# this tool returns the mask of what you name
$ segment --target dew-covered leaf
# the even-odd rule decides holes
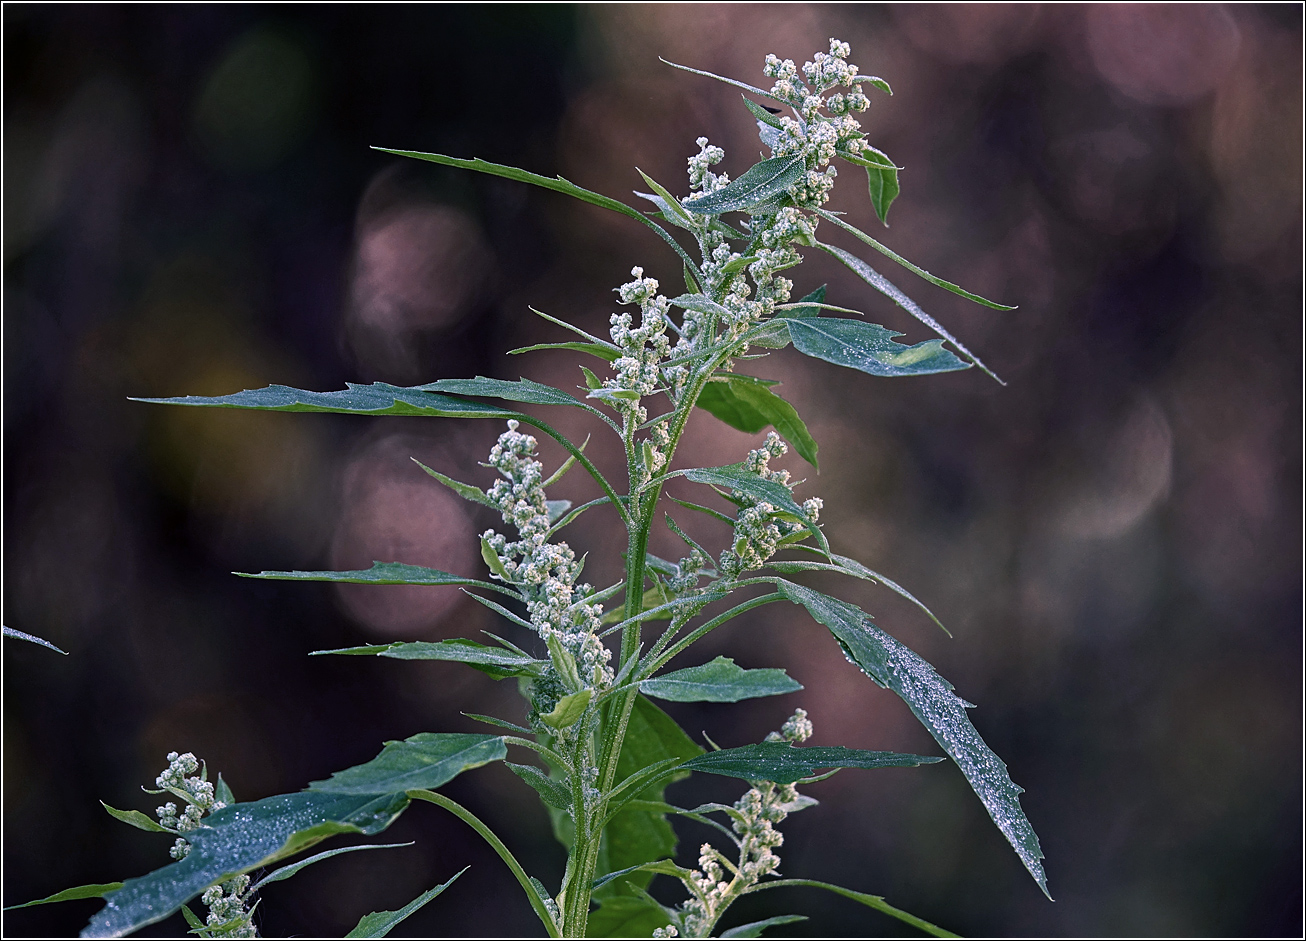
[[[887,81],[877,76],[864,75],[860,75],[855,77],[853,81],[858,84],[865,82],[892,96],[893,93]]]
[[[720,938],[742,938],[749,939],[761,937],[763,932],[766,928],[779,925],[790,924],[808,920],[808,916],[796,915],[781,915],[745,924],[722,932]]]
[[[594,938],[649,938],[654,930],[667,927],[671,922],[666,910],[654,900],[646,896],[620,895],[601,898],[599,909],[590,914],[587,923],[586,936]]]
[[[223,778],[221,773],[219,773],[215,787],[215,799],[227,805],[236,803],[236,799],[230,787]]]
[[[773,152],[779,149],[781,142],[781,131],[767,123],[760,121],[756,121],[758,128],[760,142]]]
[[[363,917],[354,928],[344,937],[349,938],[384,938],[393,928],[437,897],[469,868],[465,867],[444,883],[422,894],[399,910],[393,911],[373,912]]]
[[[979,368],[1002,385],[1006,384],[946,329],[886,278],[860,259],[841,249],[824,243],[818,243],[818,247],[838,258],[868,284],[889,298],[952,345]]]
[[[39,637],[11,628],[7,626],[3,626],[2,632],[4,637],[11,637],[27,641],[50,649],[62,654],[67,655],[67,653],[53,644]]]
[[[660,61],[674,68],[704,77],[708,77],[739,88],[756,95],[776,101],[782,104],[789,104],[765,90],[731,78],[724,77],[708,71],[693,68],[675,63],[659,57]]]
[[[487,405],[419,389],[399,387],[380,382],[367,385],[348,383],[345,391],[319,393],[278,385],[220,396],[186,396],[163,398],[133,398],[132,401],[160,404],[298,412],[467,418],[512,418],[517,414]]]
[[[789,600],[806,608],[812,617],[833,633],[849,659],[880,685],[898,694],[949,756],[956,762],[994,821],[1046,895],[1046,879],[1040,860],[1044,857],[1036,835],[1021,807],[1018,799],[1022,789],[1013,783],[1005,765],[983,740],[966,715],[967,704],[953,690],[952,684],[938,675],[928,662],[886,633],[874,626],[865,612],[851,604],[779,578],[776,586]]]
[[[502,736],[471,733],[419,733],[402,741],[388,741],[379,755],[369,762],[333,773],[330,778],[310,784],[309,791],[338,794],[361,795],[389,794],[414,789],[434,790],[463,772],[506,757],[506,747]]]
[[[550,523],[556,522],[559,519],[571,508],[572,504],[571,500],[546,500],[546,506],[547,516]]]
[[[373,655],[404,660],[433,660],[462,662],[498,679],[520,676],[539,676],[547,666],[547,662],[507,649],[482,644],[466,639],[452,639],[438,642],[404,642],[315,651],[309,655]]]
[[[783,669],[744,669],[735,664],[733,659],[719,656],[709,663],[675,671],[644,681],[640,685],[641,692],[650,697],[677,702],[736,702],[746,699],[785,694],[804,688],[787,675]]]
[[[622,355],[620,350],[614,347],[602,345],[597,343],[575,342],[558,342],[554,343],[543,343],[515,349],[508,351],[509,355],[516,355],[534,351],[560,349],[582,352],[592,355],[610,362],[618,358]]]
[[[819,526],[809,520],[799,504],[795,502],[791,493],[783,484],[757,477],[741,463],[712,468],[696,468],[673,472],[665,477],[682,476],[694,482],[742,492],[757,500],[766,502],[805,525],[812,534],[823,551],[828,553],[829,547],[825,537]]]
[[[569,694],[561,698],[550,713],[541,717],[542,721],[551,727],[557,729],[566,729],[578,722],[584,714],[589,705],[593,692],[589,687],[575,693]]]
[[[797,747],[784,742],[764,742],[735,748],[707,752],[682,765],[681,769],[703,772],[749,780],[763,780],[783,784],[790,784],[817,773],[819,769],[909,767],[938,762],[940,758],[890,752],[850,749],[840,746]]]
[[[892,339],[903,334],[878,325],[849,319],[818,317],[788,320],[787,324],[795,349],[809,356],[877,376],[893,377],[955,371],[969,368],[969,364],[964,362],[942,346],[942,340],[928,340],[910,346]]]
[[[951,633],[925,604],[900,585],[878,572],[871,570],[853,558],[832,553],[829,557],[833,563],[797,561],[768,561],[768,567],[783,574],[792,574],[802,571],[835,571],[874,583],[883,585],[919,607],[942,630],[951,637]]]
[[[663,213],[669,213],[669,220],[688,227],[693,225],[693,220],[681,206],[677,198],[660,184],[637,167],[636,170],[659,198],[664,206]]]
[[[468,501],[494,508],[495,504],[480,488],[459,482],[427,466],[413,457],[413,462],[417,464],[422,470]]]
[[[713,381],[706,384],[696,404],[734,428],[749,433],[755,433],[770,425],[813,467],[818,466],[817,457],[818,446],[801,418],[791,404],[773,392],[763,383],[745,376],[731,376],[722,381]]]
[[[4,907],[6,911],[59,902],[95,898],[101,898],[121,888],[124,883],[118,882],[102,884],[90,884],[66,889],[41,899]]]
[[[568,811],[571,806],[571,796],[563,782],[551,778],[537,767],[505,761],[505,765],[514,773],[537,792],[546,805],[560,811]]]
[[[783,315],[788,318],[808,318],[820,316],[821,309],[820,305],[825,303],[828,285],[823,284],[798,300],[796,304],[809,304],[813,306],[789,308]]]
[[[372,568],[365,570],[341,571],[268,571],[257,573],[235,573],[243,577],[276,580],[317,581],[368,584],[409,585],[452,585],[482,587],[502,591],[503,587],[494,583],[462,577],[434,569],[394,562],[374,562]]]
[[[789,188],[799,181],[805,171],[805,161],[800,153],[790,156],[774,157],[763,160],[748,169],[736,179],[721,189],[684,203],[683,208],[696,213],[716,215],[731,211],[746,210],[769,202],[786,194]]]
[[[729,315],[729,311],[721,305],[702,294],[695,293],[678,296],[671,301],[672,304],[687,310],[724,317]]]
[[[249,889],[251,893],[272,882],[283,881],[292,877],[305,868],[316,863],[339,855],[358,851],[376,849],[405,847],[414,845],[414,842],[390,844],[367,844],[348,846],[322,852],[307,858],[279,868],[261,879]]]
[[[83,930],[82,937],[119,937],[167,917],[212,884],[260,867],[303,850],[332,835],[343,833],[373,834],[385,829],[409,804],[406,794],[358,795],[304,791],[226,807],[206,817],[199,828],[185,834],[192,847],[185,858],[145,876],[129,880],[106,898],[106,905]]]
[[[778,129],[783,127],[781,120],[780,115],[774,113],[750,100],[746,95],[740,95],[748,109],[758,121],[762,123]]]
[[[102,807],[113,817],[138,829],[149,832],[175,833],[162,826],[156,821],[140,811],[134,810],[125,811],[116,809],[101,800]]]
[[[585,408],[584,403],[562,390],[524,378],[517,381],[500,380],[478,376],[472,379],[445,379],[414,387],[421,390],[451,395],[492,397],[520,403],[547,405],[562,405]]]
[[[665,605],[672,601],[673,597],[659,582],[645,590],[641,598],[641,612]],[[619,623],[625,619],[624,603],[615,607],[603,616],[600,623],[605,624]],[[667,611],[664,617],[651,618],[651,620],[664,620],[670,618],[671,612]],[[672,572],[673,577],[679,572]]]

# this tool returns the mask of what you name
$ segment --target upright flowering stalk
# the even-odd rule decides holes
[[[530,183],[617,212],[650,228],[674,250],[683,294],[634,266],[605,339],[543,314],[581,338],[545,345],[597,357],[584,397],[527,380],[447,379],[405,389],[377,382],[327,394],[275,386],[221,397],[160,400],[187,405],[507,421],[487,462],[499,475],[486,490],[425,468],[440,484],[499,513],[506,531],[486,530],[479,538],[489,580],[385,560],[353,572],[263,572],[261,578],[463,587],[502,617],[517,639],[404,641],[318,652],[464,662],[496,679],[515,678],[529,701],[516,717],[470,716],[494,732],[427,733],[388,743],[373,761],[341,771],[298,792],[240,804],[218,795],[190,755],[175,755],[158,784],[187,804],[161,806],[159,828],[177,837],[173,865],[118,887],[82,887],[109,900],[85,932],[92,936],[119,935],[166,916],[197,895],[211,906],[197,933],[244,931],[259,886],[354,845],[290,864],[251,886],[245,874],[336,832],[377,833],[415,801],[438,805],[475,829],[505,862],[549,936],[707,936],[721,925],[735,899],[783,885],[830,890],[933,934],[941,930],[862,891],[779,876],[780,823],[815,802],[796,790],[842,768],[915,767],[941,758],[806,744],[813,726],[801,709],[764,741],[705,749],[653,701],[718,703],[789,694],[803,688],[781,668],[745,668],[726,656],[696,663],[688,651],[706,635],[755,608],[787,601],[830,632],[848,661],[903,699],[955,764],[1043,891],[1042,853],[1005,766],[978,735],[952,685],[854,605],[794,581],[809,571],[879,583],[929,611],[896,583],[832,549],[820,525],[821,498],[798,499],[790,471],[771,466],[791,450],[816,469],[818,446],[800,415],[757,370],[762,357],[785,349],[857,372],[858,394],[871,394],[879,380],[985,366],[884,275],[845,249],[817,238],[822,228],[858,240],[932,284],[993,308],[1004,308],[927,273],[825,208],[842,163],[865,170],[871,205],[882,220],[898,191],[898,167],[868,143],[856,116],[868,108],[868,87],[890,94],[888,84],[848,63],[848,44],[833,39],[805,65],[767,55],[768,90],[736,81],[770,156],[732,176],[716,170],[728,156],[703,136],[688,159],[688,191],[678,196],[646,175],[648,214],[568,182],[482,161],[402,151],[392,153]],[[504,837],[439,789],[462,772],[506,758],[510,746],[534,762],[508,765],[544,802],[568,857],[563,877],[553,886],[529,875]],[[796,294],[792,273],[810,249],[827,253],[938,336],[909,345],[856,310],[826,304],[825,285]],[[627,534],[621,579],[602,587],[580,582],[584,562],[559,533],[585,511],[607,513]],[[737,462],[718,467],[681,466],[675,456],[688,423],[707,414],[762,440]],[[626,480],[610,480],[578,446],[534,411],[576,408],[614,435],[625,458]],[[743,779],[750,788],[736,804],[682,808],[669,802],[667,786],[695,772]],[[715,826],[736,851],[701,844],[695,869],[678,865],[672,817]],[[576,464],[592,477],[597,494],[579,507],[546,498],[551,481]],[[379,936],[448,887],[458,873],[399,911],[363,917],[350,936]],[[525,424],[556,440],[571,456],[548,480]],[[676,563],[648,552],[650,529],[665,522],[688,547]],[[662,905],[645,888],[658,875],[677,879],[689,897],[675,908]],[[716,535],[697,542],[672,516],[686,511],[706,515]],[[667,511],[663,490],[672,481],[704,488]],[[749,938],[783,917],[730,930]],[[740,737],[727,726],[712,733],[727,744]],[[707,815],[726,813],[728,827]]]

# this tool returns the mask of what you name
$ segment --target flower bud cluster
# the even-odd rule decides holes
[[[718,146],[710,145],[708,137],[700,137],[695,141],[701,152],[688,158],[688,170],[690,186],[695,195],[706,195],[729,184],[728,174],[715,174],[708,169],[724,160],[724,150]]]
[[[228,881],[212,886],[203,893],[200,900],[210,908],[206,923],[212,937],[249,938],[257,937],[257,931],[250,919],[250,913],[246,909],[247,900],[244,896],[249,887],[250,879],[249,875],[239,875]]]
[[[552,543],[546,541],[550,527],[541,463],[533,458],[538,443],[533,436],[519,433],[516,420],[510,420],[506,431],[491,450],[488,463],[504,475],[486,493],[506,522],[517,527],[520,539],[514,543],[491,528],[482,535],[507,573],[507,579],[524,595],[531,624],[542,637],[556,636],[575,658],[583,685],[601,685],[611,681],[610,652],[597,637],[602,605],[586,605],[581,601],[592,591],[588,585],[576,585],[582,567],[566,542]]]
[[[184,833],[199,828],[202,816],[227,806],[224,802],[216,799],[214,785],[206,780],[206,773],[194,775],[201,767],[201,762],[191,753],[170,752],[167,756],[170,765],[156,778],[157,790],[150,793],[170,792],[186,801],[184,809],[179,813],[177,804],[171,800],[155,809],[161,827],[177,833]],[[169,853],[175,859],[184,858],[189,850],[189,842],[178,837]]]
[[[693,590],[697,585],[701,573],[709,566],[710,560],[700,549],[694,548],[687,557],[681,558],[678,563],[679,574],[667,580],[668,587],[673,593],[680,594]]]
[[[731,548],[723,551],[720,557],[720,569],[728,578],[736,578],[743,572],[761,568],[775,553],[784,539],[806,528],[806,524],[780,517],[776,507],[765,501],[759,501],[736,490],[734,496],[746,503],[737,514]],[[780,484],[791,490],[788,470],[769,470],[769,461],[787,453],[788,447],[773,430],[768,435],[762,447],[749,452],[743,464],[750,472],[763,479]],[[823,506],[821,499],[814,497],[801,504],[804,514],[810,523],[815,523]]]
[[[638,328],[633,327],[633,316],[627,312],[611,314],[611,339],[622,351],[622,355],[612,364],[616,375],[603,383],[605,388],[622,392],[632,392],[639,397],[653,394],[660,386],[660,363],[669,356],[670,342],[665,333],[669,325],[668,312],[671,304],[666,297],[656,293],[659,284],[656,279],[643,277],[643,269],[635,266],[631,273],[635,280],[622,285],[617,291],[622,304],[638,304],[641,309],[641,322]],[[613,402],[620,409],[634,411],[640,423],[647,418],[647,412],[638,403],[638,399],[613,398]]]

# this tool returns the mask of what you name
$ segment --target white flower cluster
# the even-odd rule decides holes
[[[504,475],[486,492],[506,522],[516,526],[520,539],[514,543],[491,528],[482,535],[507,573],[507,579],[525,595],[531,624],[542,637],[556,636],[575,658],[583,685],[604,685],[612,679],[611,653],[597,637],[602,605],[585,605],[582,600],[591,593],[590,585],[575,585],[582,567],[566,542],[548,543],[547,537],[550,526],[541,463],[533,458],[537,444],[535,437],[517,432],[518,422],[512,420],[491,451],[488,463]]]
[[[158,789],[149,793],[172,793],[184,800],[186,805],[179,815],[177,803],[169,801],[155,810],[162,827],[179,834],[199,828],[202,816],[227,806],[224,802],[215,799],[215,787],[202,776],[189,776],[201,768],[201,762],[191,753],[170,752],[167,756],[170,765],[155,779]],[[174,859],[184,858],[189,851],[189,842],[178,837],[170,851]]]
[[[688,170],[691,189],[696,195],[706,195],[729,184],[729,174],[716,174],[710,171],[710,167],[719,163],[724,159],[724,150],[718,146],[710,145],[708,137],[700,137],[695,142],[700,149],[699,153],[688,158]]]
[[[238,875],[229,881],[211,886],[200,898],[210,908],[206,921],[211,937],[244,938],[257,937],[257,931],[250,919],[250,913],[246,909],[247,900],[243,897],[249,887],[250,879],[248,875]]]
[[[806,528],[804,524],[779,517],[775,506],[765,501],[758,501],[736,490],[735,497],[745,502],[736,517],[732,546],[720,554],[720,569],[728,578],[736,578],[743,572],[760,568],[779,548],[782,540]],[[743,464],[750,472],[761,478],[791,488],[788,470],[769,470],[769,461],[787,453],[788,447],[773,430],[768,435],[762,447],[749,452]],[[824,501],[814,496],[802,504],[803,513],[813,525],[818,519]]]
[[[757,782],[734,806],[732,829],[740,837],[738,863],[731,863],[709,843],[700,847],[699,868],[685,878],[692,897],[678,911],[679,930],[675,925],[654,932],[654,938],[707,937],[726,907],[764,877],[777,871],[781,859],[772,851],[783,844],[783,836],[776,828],[789,814],[812,804],[813,800],[800,796],[794,784],[778,785],[772,782]],[[812,735],[812,725],[804,709],[797,709],[779,731],[768,734],[766,741],[803,742]],[[730,881],[726,881],[723,863],[735,874]]]
[[[622,356],[612,363],[616,375],[603,383],[605,388],[621,393],[633,393],[633,397],[618,397],[613,399],[618,409],[629,409],[635,412],[637,421],[642,422],[647,418],[647,412],[638,403],[638,398],[654,393],[660,386],[660,363],[669,356],[670,342],[665,333],[669,325],[668,312],[671,304],[666,297],[656,293],[659,283],[656,279],[643,277],[643,268],[635,267],[630,271],[635,280],[624,284],[617,290],[621,304],[638,304],[641,309],[641,322],[638,328],[633,327],[633,318],[629,312],[613,313],[610,318],[612,340],[622,351]]]

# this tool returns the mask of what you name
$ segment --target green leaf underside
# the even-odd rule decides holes
[[[856,606],[779,578],[775,585],[789,600],[806,608],[813,618],[833,632],[848,659],[880,685],[898,694],[960,769],[998,827],[1046,895],[1046,879],[1040,860],[1044,857],[1037,838],[1018,801],[1022,789],[1013,783],[1003,761],[985,744],[966,714],[966,703],[955,694],[951,683],[939,676],[928,662],[871,623],[869,617]]]
[[[66,889],[41,899],[5,907],[6,911],[59,902],[95,898],[101,898],[121,888],[124,884],[120,882],[101,884],[90,884]]]
[[[373,912],[363,917],[358,923],[345,937],[350,938],[384,938],[393,928],[441,894],[466,871],[466,867],[444,883],[422,894],[399,910],[393,911]]]
[[[890,166],[886,167],[868,161],[861,163],[867,175],[869,198],[881,222],[887,227],[887,213],[900,192],[897,168]]]
[[[640,222],[657,232],[677,253],[686,265],[701,278],[701,271],[684,249],[663,229],[635,209],[615,199],[582,188],[561,177],[551,178],[513,167],[491,163],[478,158],[464,159],[429,153],[374,147],[373,149],[392,154],[475,171],[533,184],[627,216]]]
[[[67,656],[67,652],[59,648],[55,645],[39,637],[11,628],[7,626],[3,626],[3,636],[24,640],[50,649]]]
[[[953,346],[983,371],[1001,384],[1006,384],[957,339],[898,288],[860,259],[837,247],[818,242],[817,246],[837,258],[872,287],[886,296]]]
[[[784,915],[773,917],[739,926],[722,932],[720,938],[744,938],[748,939],[761,937],[762,933],[766,928],[774,926],[795,923],[808,920],[808,916],[796,915]]]
[[[599,910],[590,914],[587,923],[586,936],[597,938],[649,938],[654,930],[668,926],[671,922],[666,910],[653,899],[642,896],[624,895],[601,898]]]
[[[788,676],[783,669],[745,669],[737,666],[732,659],[720,656],[709,663],[676,671],[643,681],[640,685],[640,691],[650,697],[677,702],[737,702],[745,699],[786,694],[803,689],[801,685]]]
[[[744,210],[767,203],[782,195],[801,178],[805,170],[805,161],[800,153],[790,156],[774,157],[763,160],[751,167],[722,189],[684,203],[682,207],[695,213],[715,215],[731,211]]]
[[[303,860],[279,868],[257,882],[253,888],[257,889],[274,882],[283,881],[292,877],[309,866],[339,855],[359,851],[377,849],[407,847],[415,844],[411,843],[377,844],[365,844],[342,847],[316,854]]]
[[[559,405],[587,408],[584,403],[564,391],[526,379],[511,381],[479,377],[472,379],[444,379],[414,387],[419,390],[451,395],[492,397],[526,404]]]
[[[152,832],[173,833],[145,814],[136,810],[123,811],[112,807],[101,800],[102,805],[107,812],[116,819],[147,832]]]
[[[438,642],[405,642],[316,651],[309,655],[374,655],[403,660],[435,660],[461,662],[478,669],[498,679],[519,676],[539,676],[547,666],[547,661],[537,660],[526,655],[498,647],[485,645],[466,639],[452,639]]]
[[[498,590],[502,587],[493,583],[459,576],[434,569],[394,562],[374,562],[370,569],[347,571],[269,571],[258,573],[235,573],[244,577],[274,580],[293,580],[392,585],[426,585],[430,586],[453,585],[485,587]]]
[[[142,877],[127,880],[120,889],[107,896],[106,905],[81,933],[83,937],[117,937],[166,918],[213,883],[268,864],[302,850],[332,835],[343,833],[373,834],[385,829],[409,804],[406,794],[350,795],[306,791],[232,805],[208,816],[201,827],[185,834],[192,847],[185,858]]]
[[[703,753],[703,749],[690,739],[674,720],[644,696],[638,695],[635,700],[617,763],[616,781],[621,781],[657,762],[673,758],[685,761]],[[663,813],[624,809],[613,816],[604,830],[604,852],[595,875],[600,876],[674,855],[678,837]],[[647,886],[652,877],[652,873],[634,873],[614,880],[602,890],[601,896],[627,895]],[[678,771],[638,795],[647,800],[663,802],[665,787],[672,781],[686,777],[688,772]]]
[[[816,317],[799,319],[787,318],[786,323],[795,348],[808,356],[877,376],[892,377],[929,374],[967,369],[971,366],[942,346],[943,341],[938,339],[924,341],[910,346],[892,339],[902,334],[879,325],[846,319]]]
[[[761,122],[775,128],[782,128],[783,126],[779,115],[771,112],[762,106],[756,104],[744,95],[740,95],[749,111],[753,114],[756,119]]]
[[[941,758],[898,753],[850,749],[840,746],[796,747],[784,742],[765,742],[705,753],[682,765],[681,769],[702,772],[750,780],[771,781],[781,784],[790,784],[817,773],[817,769],[911,767],[938,762]]]
[[[785,486],[776,482],[763,479],[752,473],[740,463],[713,468],[696,468],[673,472],[670,476],[683,476],[690,481],[742,492],[760,501],[767,502],[777,509],[786,512],[803,521],[824,552],[828,553],[829,547],[824,535],[816,524],[808,522],[802,509]]]
[[[516,413],[446,395],[377,382],[367,385],[347,383],[347,390],[332,392],[314,392],[278,385],[220,396],[185,396],[165,398],[132,398],[133,401],[161,404],[298,412],[505,419],[515,417]]]
[[[793,406],[761,383],[746,377],[734,376],[723,382],[712,381],[706,384],[696,403],[729,426],[748,433],[757,433],[770,424],[812,467],[817,467],[818,446]]]
[[[379,755],[371,761],[333,774],[330,778],[310,784],[309,791],[353,795],[379,795],[418,789],[434,790],[463,772],[506,757],[506,747],[502,736],[471,733],[419,733],[402,741],[387,742]]]

